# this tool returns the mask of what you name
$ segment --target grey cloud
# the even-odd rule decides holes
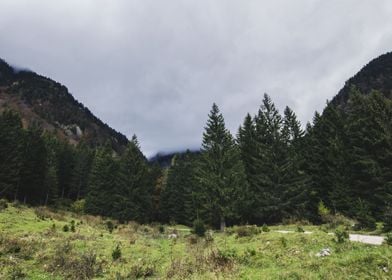
[[[139,136],[143,151],[148,155],[161,151],[169,151],[187,148],[197,148],[200,144],[203,128],[212,102],[217,102],[225,117],[228,126],[234,134],[247,112],[256,113],[264,92],[270,94],[282,112],[286,104],[293,108],[303,123],[310,121],[315,110],[322,110],[327,99],[331,99],[343,85],[345,81],[371,59],[392,49],[392,2],[387,0],[379,1],[333,0],[329,1],[315,0],[238,1],[178,0],[161,1],[145,0],[113,0],[57,1],[1,0],[0,5],[0,56],[13,64],[31,69],[65,84],[77,99],[81,101],[105,122],[129,136],[135,133]]]

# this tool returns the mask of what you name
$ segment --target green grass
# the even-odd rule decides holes
[[[134,223],[120,225],[113,221],[117,225],[111,235],[106,227],[106,221],[99,217],[81,216],[67,212],[54,212],[44,208],[10,207],[0,212],[0,279],[133,279],[137,278],[166,279],[392,279],[392,248],[386,245],[374,246],[351,242],[340,244],[335,243],[332,236],[322,231],[316,226],[303,226],[303,230],[315,232],[313,234],[295,233],[286,234],[275,232],[277,230],[297,230],[297,225],[277,226],[270,227],[270,232],[253,232],[248,236],[238,237],[235,228],[226,233],[212,232],[209,239],[193,237],[188,227],[181,226],[165,226],[165,233],[161,234],[158,225],[141,225]],[[118,243],[121,248],[121,258],[115,262],[112,258],[112,252]],[[324,248],[331,248],[332,255],[325,257],[316,257],[315,254]],[[76,232],[63,232],[63,225],[69,225],[73,219],[76,225]],[[168,239],[168,234],[176,230],[179,235],[178,240]]]

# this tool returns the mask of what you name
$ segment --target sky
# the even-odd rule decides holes
[[[270,0],[191,0],[55,0],[0,0],[0,57],[15,66],[27,68],[64,84],[74,96],[103,121],[127,136],[138,135],[144,155],[151,156],[158,152],[168,152],[186,149],[197,149],[200,145],[205,124],[213,102],[217,103],[225,118],[226,125],[234,135],[247,113],[256,114],[265,92],[269,94],[281,112],[286,105],[293,109],[303,124],[311,120],[315,111],[322,111],[325,105],[343,86],[345,82],[373,58],[392,50],[392,0]]]

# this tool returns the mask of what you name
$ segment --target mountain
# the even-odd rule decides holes
[[[371,61],[365,66],[355,75],[346,82],[344,86],[334,98],[332,101],[333,104],[344,104],[347,102],[349,94],[351,87],[355,86],[361,93],[365,94],[369,94],[372,90],[376,90],[381,92],[385,96],[392,99],[392,52],[390,52],[380,56],[376,58]]]
[[[89,109],[75,99],[65,86],[50,79],[30,71],[23,70],[19,71],[7,64],[4,60],[0,59],[0,113],[6,109],[11,109],[18,112],[25,127],[37,123],[45,130],[54,133],[60,138],[65,139],[72,144],[76,144],[82,141],[93,147],[109,143],[115,151],[121,152],[128,143],[127,137],[116,131],[91,113]]]

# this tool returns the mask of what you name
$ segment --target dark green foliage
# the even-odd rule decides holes
[[[388,233],[385,238],[385,241],[384,241],[387,245],[392,246],[392,233]]]
[[[243,237],[250,237],[258,234],[262,232],[261,231],[258,227],[253,225],[254,226],[250,226],[246,225],[248,226],[241,226],[235,227],[235,229],[234,230],[237,235],[238,238]]]
[[[206,229],[204,223],[201,219],[196,219],[193,223],[193,233],[199,236],[205,236]]]
[[[120,171],[118,175],[120,180],[118,183],[119,185],[115,191],[113,203],[113,217],[114,217],[122,221],[127,221],[134,220],[143,223],[150,221],[152,215],[153,209],[152,201],[153,185],[150,179],[149,169],[145,158],[141,152],[136,136],[133,137],[127,148],[121,158],[119,164]]]
[[[65,232],[69,232],[69,230],[70,230],[68,225],[64,225],[63,228],[64,233]]]
[[[9,198],[10,199],[14,199],[17,195],[20,178],[20,173],[23,149],[23,136],[22,125],[20,117],[14,112],[6,110],[0,116],[0,196]]]
[[[86,213],[97,215],[109,216],[113,216],[113,205],[115,198],[116,191],[120,187],[119,168],[119,163],[113,158],[111,149],[106,146],[97,150],[91,172],[89,183],[89,190],[86,199],[85,209]]]
[[[115,261],[121,258],[122,254],[120,245],[118,243],[114,249],[113,249],[112,253],[112,257],[113,261]]]
[[[383,231],[386,232],[392,232],[392,208],[391,206],[387,206],[384,211],[383,218]]]
[[[343,243],[349,239],[349,234],[345,228],[343,227],[338,227],[335,231],[335,241],[338,243]]]
[[[112,233],[114,229],[114,225],[112,221],[111,222],[110,220],[106,222],[106,226],[110,234],[111,233]]]
[[[19,188],[17,198],[25,203],[34,204],[44,204],[46,199],[45,183],[45,179],[47,171],[47,151],[42,137],[42,130],[38,125],[34,125],[25,131],[23,149],[21,164]]]
[[[243,195],[247,193],[247,186],[246,177],[242,161],[240,157],[240,152],[233,139],[230,133],[225,127],[223,115],[220,113],[217,105],[213,104],[212,110],[210,112],[208,121],[203,135],[202,152],[197,172],[198,183],[201,189],[199,193],[202,197],[205,216],[210,223],[220,224],[220,228],[224,230],[227,219],[239,219],[239,208],[242,204],[243,200]]]
[[[262,229],[263,232],[269,232],[270,230],[268,226],[266,225],[268,224],[263,224]]]
[[[171,166],[168,171],[168,175],[166,185],[161,194],[160,207],[162,221],[167,222],[174,222],[179,224],[192,225],[192,222],[195,218],[197,210],[197,199],[195,173],[195,160],[189,151],[181,156],[177,156],[173,157]]]
[[[8,203],[6,199],[0,199],[0,211],[1,211],[8,208]]]
[[[247,198],[247,206],[243,209],[248,211],[248,220],[259,224],[265,221],[276,222],[284,218],[295,216],[302,217],[307,214],[307,203],[309,199],[308,189],[309,179],[305,171],[305,166],[303,134],[300,124],[292,110],[287,107],[282,118],[269,96],[265,95],[258,114],[254,119],[248,114],[239,130],[238,140],[249,186],[249,192]]]

